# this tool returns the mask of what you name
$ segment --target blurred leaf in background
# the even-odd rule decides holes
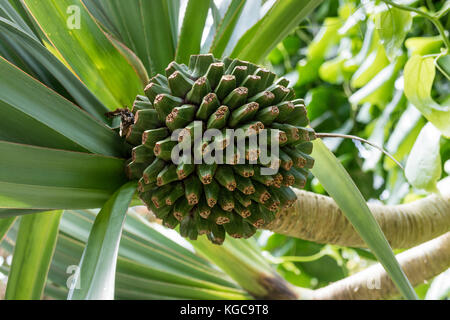
[[[383,147],[407,168],[407,176],[393,161],[377,150],[349,140],[337,139],[324,139],[325,143],[339,159],[366,199],[392,204],[403,203],[405,198],[415,199],[425,196],[423,189],[434,190],[437,181],[449,176],[446,172],[441,173],[440,168],[450,156],[450,141],[439,137],[439,131],[433,135],[421,138],[419,134],[431,126],[427,119],[446,136],[450,118],[449,104],[448,61],[444,43],[433,23],[417,14],[387,5],[381,1],[361,1],[343,0],[325,2],[304,22],[271,52],[267,60],[278,75],[297,73],[294,88],[298,97],[305,98],[312,127],[319,132],[331,132],[356,135]],[[278,265],[278,269],[288,281],[313,287],[327,282],[316,275],[308,273],[304,265],[312,262],[285,262]],[[265,248],[272,255],[278,257],[295,255],[297,240],[274,234],[269,237]],[[342,275],[354,272],[344,266],[366,265],[373,263],[361,250],[346,249],[335,251],[346,261],[342,256],[353,257],[338,268]],[[326,193],[316,178],[307,184],[306,189],[319,193]],[[407,5],[424,10],[428,3],[424,1],[409,1]],[[447,1],[434,1],[434,10],[444,9]],[[313,262],[318,263],[331,257],[327,256]],[[301,256],[316,252],[304,251]],[[423,298],[428,287],[423,288]],[[418,170],[419,161],[423,168]]]

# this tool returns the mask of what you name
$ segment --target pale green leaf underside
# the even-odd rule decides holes
[[[30,55],[42,64],[64,87],[72,96],[74,99],[82,108],[101,121],[108,122],[104,114],[109,111],[87,87],[81,82],[79,78],[51,53],[39,41],[29,34],[24,32],[16,25],[0,17],[0,31],[8,35],[23,46]]]
[[[178,41],[178,46],[176,52],[176,56],[175,60],[178,62],[188,64],[190,56],[194,54],[198,54],[200,51],[202,37],[205,24],[209,9],[210,0],[189,0],[184,17]]]
[[[436,71],[433,57],[423,57],[419,55],[413,55],[408,61],[405,66],[404,75],[404,88],[405,94],[408,99],[423,115],[429,121],[437,128],[441,131],[444,136],[450,137],[450,106],[446,105],[442,106],[435,102],[431,96],[431,91]]]
[[[257,63],[260,63],[274,47],[288,35],[300,22],[303,19],[322,2],[318,0],[277,0],[264,17],[254,26],[243,35],[235,47],[231,55],[233,57]]]
[[[356,230],[384,267],[405,298],[410,299],[418,299],[412,287],[397,261],[384,235],[375,219],[371,213],[362,195],[348,174],[340,163],[336,158],[327,148],[320,139],[314,142],[314,147],[312,155],[315,159],[315,165],[312,171],[314,175],[333,198]]]
[[[174,23],[172,15],[177,15],[178,11],[176,1],[155,0],[151,1],[143,0],[98,0],[98,5],[102,7],[118,31],[120,38],[140,59],[146,68],[149,74],[163,73],[167,65],[173,60],[175,53],[173,34]]]
[[[385,48],[387,55],[391,61],[398,55],[406,35],[412,26],[412,16],[411,12],[393,7],[390,7],[385,10],[375,15],[375,19],[380,40]]]
[[[35,0],[24,0],[24,3],[38,25],[54,48],[81,79],[90,90],[110,109],[122,108],[131,105],[136,95],[142,92],[141,82],[134,69],[108,39],[87,10],[81,0],[49,0],[45,1]]]
[[[435,128],[431,123],[424,126],[419,134],[409,155],[405,168],[405,175],[409,182],[415,187],[419,189],[424,189],[432,192],[437,190],[436,184],[440,177],[442,172],[442,169],[440,153],[440,131]]]
[[[0,119],[0,140],[4,140],[47,147],[77,151],[84,151],[120,157],[123,153],[124,145],[118,134],[94,119],[88,114],[75,105],[16,67],[4,59],[0,57],[0,105],[2,112]]]
[[[116,275],[115,294],[115,299],[244,299],[249,297],[243,290],[239,288],[221,271],[214,268],[206,261],[167,237],[162,226],[149,223],[145,218],[135,213],[131,210],[127,216],[120,244]],[[61,223],[61,232],[55,254],[54,263],[50,272],[49,279],[65,287],[67,278],[65,274],[67,266],[78,264],[95,215],[92,211],[65,211]],[[163,234],[156,230],[163,230]]]
[[[0,208],[41,209],[95,208],[101,206],[115,190],[119,186],[125,181],[124,170],[124,160],[96,155],[35,147],[0,141],[0,201]]]
[[[137,182],[129,182],[120,188],[105,204],[97,216],[91,231],[84,251],[80,263],[80,270],[77,276],[80,280],[80,287],[73,286],[69,292],[68,299],[89,299],[114,300],[115,275],[117,259],[122,232],[127,210],[133,196],[137,187]]]
[[[42,294],[47,279],[47,275],[53,255],[58,234],[58,228],[62,211],[51,211],[25,216],[20,219],[20,225],[13,255],[13,259],[8,278],[7,287],[5,297],[8,300],[38,300],[42,298]]]
[[[247,0],[232,0],[223,18],[217,27],[211,47],[210,52],[214,54],[218,58],[220,58],[224,52],[235,29],[236,24],[240,17]]]

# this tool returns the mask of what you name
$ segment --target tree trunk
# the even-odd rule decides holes
[[[366,246],[351,224],[343,214],[332,198],[305,191],[296,190],[298,199],[293,208],[282,211],[278,218],[269,224],[265,228],[276,233],[321,243],[326,243],[354,247],[362,247]],[[390,244],[394,248],[409,248],[430,240],[450,231],[450,193],[444,196],[432,195],[412,203],[392,206],[388,205],[368,204],[370,209]]]

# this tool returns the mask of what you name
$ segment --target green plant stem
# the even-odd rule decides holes
[[[404,171],[403,167],[398,160],[397,160],[389,153],[381,147],[367,140],[353,135],[349,135],[334,133],[316,133],[316,137],[323,138],[337,138],[350,139],[360,141],[370,145],[371,146],[377,149],[386,155],[393,161]]]
[[[445,32],[445,30],[442,24],[439,19],[442,14],[438,15],[440,16],[435,16],[428,13],[419,9],[411,7],[404,5],[398,4],[392,1],[388,0],[381,0],[385,3],[397,8],[408,11],[414,12],[426,18],[433,23],[438,30],[442,38],[447,49],[447,51],[450,50],[450,41]]]
[[[436,12],[435,16],[438,20],[439,19],[445,16],[450,10],[450,4],[444,4],[444,6],[437,12]]]
[[[275,258],[274,262],[280,263],[291,262],[309,262],[317,260],[321,258],[327,254],[329,252],[322,250],[317,253],[309,256],[288,256],[277,258]]]
[[[430,10],[435,11],[435,7],[434,6],[433,1],[429,0],[426,0],[426,3]]]

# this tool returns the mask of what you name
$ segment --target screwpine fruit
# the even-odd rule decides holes
[[[191,56],[189,66],[172,62],[165,70],[165,75],[159,74],[152,78],[145,90],[145,96],[137,96],[131,113],[126,117],[127,124],[122,117],[121,134],[133,147],[131,157],[127,162],[126,171],[129,179],[139,180],[139,196],[151,211],[169,228],[179,227],[180,235],[195,240],[200,235],[206,235],[210,241],[216,244],[222,244],[226,233],[235,238],[249,238],[260,228],[272,221],[281,210],[288,208],[294,204],[296,196],[291,187],[303,188],[314,160],[310,155],[312,151],[312,142],[316,137],[314,131],[308,127],[309,121],[303,99],[296,99],[294,90],[287,88],[289,81],[284,78],[277,79],[273,72],[248,62],[226,58],[222,62],[209,54]],[[193,159],[200,159],[214,146],[216,150],[221,150],[228,156],[223,163],[210,163],[189,161],[184,157],[173,162],[172,152],[178,144],[189,145]],[[267,146],[274,142],[270,137],[275,137],[280,146],[277,158],[273,162],[263,158],[260,146],[249,143],[251,136],[260,136],[263,129],[267,132]],[[218,129],[221,134],[210,141],[195,132],[203,132],[208,129]],[[227,129],[242,129],[243,135],[234,137]],[[245,148],[235,148],[237,138],[244,142]],[[266,175],[264,168],[275,168],[274,174]],[[178,132],[176,139],[172,138],[174,132]]]

